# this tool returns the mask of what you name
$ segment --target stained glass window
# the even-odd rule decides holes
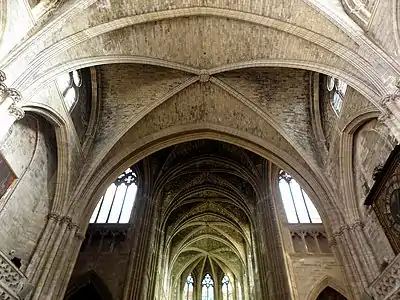
[[[194,280],[191,274],[190,274],[187,278],[183,293],[183,300],[193,300],[194,282]]]
[[[233,300],[233,291],[232,286],[230,282],[229,277],[226,275],[225,274],[222,280],[222,300]]]
[[[119,176],[113,184],[111,184],[99,201],[94,211],[90,220],[90,223],[128,223],[130,218],[131,211],[134,203],[137,191],[137,176],[130,167],[124,173]]]
[[[202,282],[202,300],[214,300],[214,283],[212,278],[210,274],[207,273],[204,278]]]
[[[327,87],[328,91],[334,91],[334,93],[331,102],[332,106],[336,113],[336,115],[340,113],[343,101],[347,88],[347,84],[341,80],[337,78],[331,77],[329,75],[327,82]]]
[[[71,111],[75,105],[78,99],[79,91],[80,86],[81,88],[82,82],[81,72],[76,70],[71,72],[62,74],[58,77],[56,81],[59,89],[62,95],[63,99],[68,111]]]
[[[317,210],[312,202],[306,193],[292,176],[282,170],[279,175],[279,187],[288,222],[291,223],[322,223],[320,216]]]

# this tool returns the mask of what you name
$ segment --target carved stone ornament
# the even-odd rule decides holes
[[[384,96],[383,100],[383,104],[386,105],[391,102],[395,102],[399,100],[400,100],[400,79],[399,79],[396,84],[397,90],[396,89],[395,93]]]
[[[19,107],[14,104],[12,104],[8,109],[8,113],[16,118],[16,120],[18,120],[22,119],[25,115],[25,113],[23,109]]]
[[[27,283],[27,279],[15,266],[7,257],[5,254],[0,251],[0,300],[16,299],[20,299],[18,295]]]
[[[13,101],[13,103],[18,103],[21,99],[22,98],[20,92],[13,88],[9,88],[7,91],[7,96],[11,98]]]
[[[400,255],[398,255],[385,269],[376,279],[370,286],[370,291],[376,300],[386,299],[389,300],[396,300],[400,299]]]
[[[201,70],[200,74],[199,75],[199,81],[202,82],[208,82],[210,79],[210,75],[208,71],[206,70]]]

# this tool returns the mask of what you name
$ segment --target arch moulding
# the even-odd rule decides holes
[[[232,144],[241,147],[261,156],[289,172],[298,178],[308,194],[315,200],[315,204],[320,210],[322,216],[324,216],[328,223],[332,223],[332,213],[328,215],[325,211],[336,212],[334,223],[341,218],[341,213],[334,201],[329,188],[321,186],[321,182],[308,170],[288,154],[265,140],[237,130],[218,125],[202,124],[186,125],[173,127],[163,130],[139,140],[131,146],[129,151],[125,151],[115,155],[110,161],[106,162],[96,171],[96,175],[91,178],[85,183],[77,187],[74,194],[70,199],[79,199],[70,206],[70,214],[85,230],[92,212],[96,205],[98,200],[109,185],[127,168],[153,153],[170,146],[180,143],[202,139],[213,139]]]

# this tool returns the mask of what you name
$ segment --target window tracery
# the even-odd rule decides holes
[[[286,171],[281,170],[279,174],[279,187],[280,191],[288,222],[291,223],[323,223],[318,212],[311,200],[306,193],[292,176],[285,172]]]
[[[190,273],[188,277],[187,277],[183,293],[183,300],[193,300],[194,281],[194,280],[191,274]]]
[[[79,96],[79,91],[82,84],[82,78],[81,74],[79,70],[74,70],[74,71],[60,75],[57,79],[57,84],[67,108],[68,112],[72,110],[78,100]]]
[[[214,300],[214,283],[212,278],[210,274],[207,273],[204,278],[202,282],[202,300]]]
[[[99,201],[94,211],[90,220],[90,223],[128,223],[129,221],[130,215],[135,199],[137,191],[137,176],[130,167],[125,172],[118,177],[113,184],[111,184]]]
[[[330,93],[331,92],[333,91],[333,96],[331,100],[331,103],[332,107],[336,113],[336,115],[340,113],[343,101],[347,88],[347,84],[343,81],[339,79],[334,77],[328,76],[327,85],[327,89]]]
[[[225,274],[222,280],[222,300],[233,300],[233,295],[232,284],[231,284],[228,276],[226,275]]]

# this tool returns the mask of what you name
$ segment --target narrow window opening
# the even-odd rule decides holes
[[[204,278],[202,282],[202,300],[214,300],[214,283],[212,278],[210,274],[207,273]]]
[[[187,278],[184,289],[183,294],[183,300],[193,300],[194,282],[194,280],[191,274],[187,277]]]
[[[282,170],[279,175],[279,186],[281,195],[287,218],[288,223],[323,223],[317,210],[307,194],[292,176]]]
[[[125,172],[118,177],[115,182],[111,184],[99,201],[90,219],[90,223],[128,223],[136,196],[137,190],[137,177],[130,167]]]

